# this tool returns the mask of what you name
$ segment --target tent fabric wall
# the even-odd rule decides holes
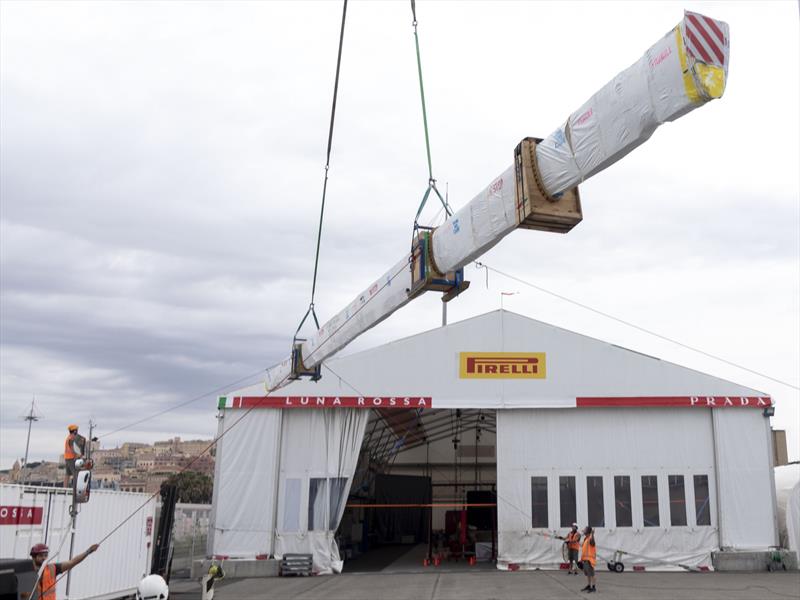
[[[211,531],[208,546],[208,554],[233,558],[250,558],[273,554],[278,557],[288,553],[313,553],[315,571],[321,573],[340,572],[342,565],[333,536],[343,513],[370,411],[346,409],[286,411],[279,409],[260,409],[250,411],[224,410],[219,433],[235,427],[231,433],[224,436],[217,455]]]
[[[213,505],[208,544],[208,554],[242,558],[250,558],[260,555],[270,555],[273,551],[275,492],[277,486],[278,456],[278,446],[282,423],[282,409],[264,409],[249,412],[241,411],[225,411],[220,421],[218,435],[232,428],[231,433],[226,433],[219,444],[216,459]]]
[[[779,538],[781,546],[800,553],[800,464],[791,464],[775,468],[775,476],[777,500],[779,529]]]
[[[720,525],[722,548],[740,549],[761,549],[777,545],[777,524],[772,474],[770,436],[767,419],[757,410],[729,411],[712,410],[719,472],[718,481],[719,509],[722,517]]]
[[[350,488],[370,411],[354,409],[330,409],[326,410],[289,410],[285,412],[282,438],[278,520],[274,554],[279,557],[286,553],[313,553],[315,573],[341,572],[343,563],[340,557],[334,536],[340,522]]]
[[[657,560],[633,557],[625,562],[654,566],[665,560],[697,566],[711,566],[710,552],[718,547],[714,490],[715,475],[710,410],[618,408],[570,410],[566,409],[497,411],[498,512],[499,546],[498,566],[506,569],[511,562],[526,568],[555,567],[562,561],[561,542],[551,536],[566,534],[568,523],[561,523],[560,477],[575,477],[576,520],[583,528],[588,520],[587,477],[602,477],[602,496],[604,525],[596,528],[600,556],[607,560],[617,548]],[[659,526],[644,526],[641,482],[643,477],[657,476]],[[544,477],[547,481],[547,527],[533,527],[531,477]],[[628,477],[632,527],[616,526],[615,476]],[[697,525],[693,479],[695,475],[709,477],[710,526]],[[684,485],[685,526],[671,526],[669,476],[682,476]]]

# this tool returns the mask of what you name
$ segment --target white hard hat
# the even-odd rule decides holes
[[[85,464],[85,460],[83,458],[79,458],[75,460],[75,467],[78,469],[82,469]]]
[[[159,575],[152,574],[145,577],[141,580],[137,587],[136,600],[167,600],[169,596],[169,591],[168,586],[164,579]]]
[[[572,527],[573,527],[577,528],[578,526],[578,524],[576,523],[572,523]]]

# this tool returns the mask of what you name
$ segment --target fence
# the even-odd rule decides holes
[[[173,537],[172,578],[189,577],[192,561],[204,558],[206,553],[206,543],[209,526],[209,521],[211,509],[211,505],[177,503],[175,510]]]

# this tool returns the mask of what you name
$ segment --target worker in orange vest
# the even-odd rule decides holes
[[[68,427],[68,435],[65,440],[64,445],[65,472],[64,483],[65,488],[69,486],[72,478],[77,474],[77,470],[75,466],[76,459],[82,457],[85,449],[85,437],[78,435],[78,425],[70,424]]]
[[[30,554],[35,568],[37,572],[41,571],[36,584],[34,600],[56,600],[56,587],[58,576],[70,570],[80,563],[90,554],[98,550],[98,544],[93,544],[86,551],[63,563],[46,563],[49,552],[48,546],[42,543],[38,543],[31,548]],[[21,598],[26,599],[30,597],[30,593],[22,592]]]
[[[584,573],[587,578],[587,585],[580,591],[592,593],[596,591],[595,564],[596,566],[596,544],[593,529],[588,525],[583,532],[584,538],[581,551],[581,559]]]
[[[579,557],[580,543],[581,533],[579,532],[577,523],[573,523],[571,531],[566,536],[564,539],[567,547],[568,573],[577,575],[579,574],[577,564]]]

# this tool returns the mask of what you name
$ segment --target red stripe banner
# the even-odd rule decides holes
[[[721,408],[730,407],[763,408],[773,406],[771,397],[708,396],[657,396],[653,397],[576,397],[576,407],[700,407]]]
[[[365,408],[408,409],[432,408],[432,397],[399,397],[387,396],[381,397],[329,396],[259,396],[257,397],[233,397],[232,402],[232,408]]]

